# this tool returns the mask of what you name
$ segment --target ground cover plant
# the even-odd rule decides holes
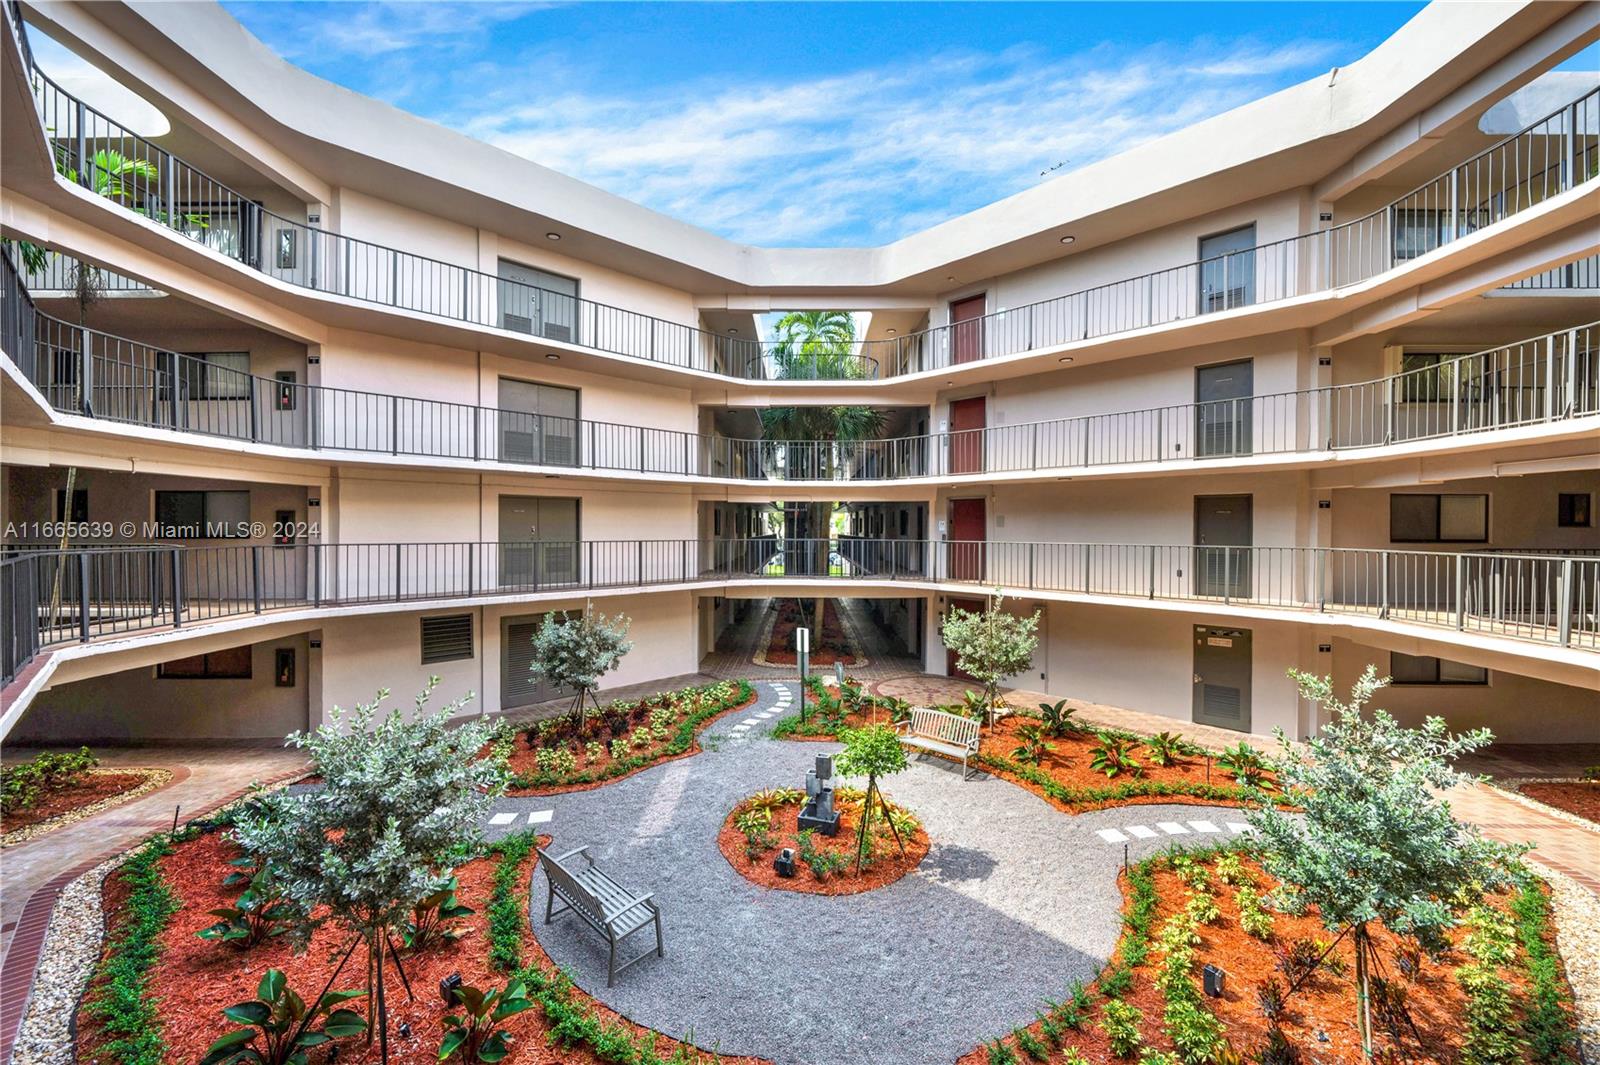
[[[813,640],[808,658],[812,665],[830,667],[839,662],[852,666],[860,664],[861,658],[841,620],[834,600],[824,600],[820,630]],[[773,665],[793,665],[798,661],[795,649],[795,630],[805,621],[800,604],[793,600],[780,600],[764,654],[765,663]]]
[[[46,822],[93,803],[101,802],[141,787],[149,780],[152,771],[134,770],[123,772],[96,769],[99,761],[88,747],[71,752],[42,752],[32,759],[7,765],[0,769],[0,815],[7,833]]]
[[[909,811],[890,802],[886,811],[874,801],[875,815],[868,825],[863,817],[867,798],[866,790],[845,787],[836,789],[835,804],[840,816],[840,833],[832,837],[798,827],[798,816],[806,798],[804,790],[783,788],[762,791],[738,803],[726,819],[717,839],[720,851],[738,873],[763,886],[824,895],[854,894],[891,884],[916,867],[929,851],[930,841],[919,820]],[[792,878],[781,877],[772,864],[783,847],[795,850],[796,872]],[[859,870],[856,859],[864,854]]]
[[[1176,850],[1133,865],[1122,879],[1124,930],[1111,963],[1091,985],[1068,988],[1059,1000],[1040,1004],[1034,1022],[968,1053],[960,1065],[1031,1061],[1189,1065],[1233,1063],[1359,1063],[1365,1060],[1355,1017],[1355,950],[1349,937],[1336,941],[1314,911],[1292,914],[1259,905],[1280,887],[1249,848]],[[1386,967],[1372,1013],[1376,1056],[1383,1060],[1577,1065],[1572,1000],[1554,948],[1547,893],[1536,879],[1521,875],[1507,890],[1486,895],[1446,937],[1451,948],[1437,960],[1418,960],[1407,937],[1378,926],[1372,944]],[[1215,963],[1227,973],[1221,997],[1205,995],[1200,969]]]
[[[493,746],[506,760],[511,773],[508,787],[511,794],[535,794],[593,786],[694,751],[698,732],[718,717],[754,703],[757,692],[747,681],[726,681],[637,699],[612,701],[582,719],[575,712],[529,724],[514,732],[508,726],[497,736]]]
[[[821,738],[837,739],[845,730],[883,724],[895,724],[910,718],[911,705],[900,699],[870,694],[856,679],[847,676],[842,685],[835,687],[827,685],[818,677],[807,677],[806,682],[806,705],[803,712],[786,715],[771,731],[776,738],[812,739]]]

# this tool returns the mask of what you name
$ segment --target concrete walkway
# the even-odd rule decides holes
[[[1240,819],[1219,807],[1146,806],[1067,817],[1021,787],[990,777],[962,782],[959,765],[924,759],[884,783],[884,792],[922,817],[934,844],[921,867],[894,884],[858,896],[826,897],[760,888],[737,874],[717,848],[716,837],[729,810],[742,798],[765,787],[801,785],[815,755],[838,745],[774,740],[766,733],[794,704],[792,685],[760,684],[758,704],[708,729],[703,752],[592,791],[504,800],[491,819],[491,835],[524,827],[533,813],[557,852],[585,845],[600,866],[630,887],[653,892],[663,911],[666,957],[639,962],[607,989],[605,942],[571,915],[543,924],[547,882],[536,872],[530,900],[535,933],[555,961],[572,971],[578,986],[639,1023],[726,1053],[758,1055],[779,1064],[949,1063],[981,1041],[1031,1020],[1045,998],[1060,998],[1074,977],[1089,981],[1109,956],[1120,933],[1120,895],[1116,882],[1126,845],[1133,859],[1177,843],[1212,842],[1230,833],[1220,822]],[[1134,822],[1153,826],[1148,839],[1121,830]]]

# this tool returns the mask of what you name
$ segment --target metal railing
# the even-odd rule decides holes
[[[1319,231],[1153,272],[902,336],[854,342],[824,354],[787,354],[771,342],[733,338],[328,231],[279,215],[108,118],[32,67],[37,108],[61,174],[144,216],[245,265],[296,286],[470,324],[517,331],[646,361],[744,379],[880,379],[1004,356],[1299,296],[1361,282],[1594,178],[1600,156],[1600,89],[1594,89],[1369,215]]]
[[[1503,286],[1501,290],[1526,291],[1563,291],[1600,289],[1600,254],[1583,258]]]
[[[1145,600],[1175,600],[1366,617],[1600,651],[1600,557],[1533,553],[1463,553],[1352,549],[906,540],[858,537],[815,539],[759,537],[748,539],[327,544],[133,545],[17,551],[0,556],[0,616],[7,621],[1,651],[7,683],[43,648],[156,628],[174,627],[282,609],[651,587],[695,582],[820,580],[957,584],[1021,594],[1044,591]]]
[[[77,289],[76,274],[81,265],[79,260],[59,252],[50,251],[42,269],[28,271],[25,280],[28,290],[39,298],[60,297],[71,298]],[[93,271],[97,276],[95,284],[98,293],[133,293],[143,295],[161,295],[160,291],[141,281],[93,264],[81,263],[84,269]]]

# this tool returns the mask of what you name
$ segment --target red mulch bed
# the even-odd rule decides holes
[[[84,773],[76,783],[44,793],[35,805],[6,816],[3,823],[4,832],[11,832],[44,822],[84,806],[105,800],[143,785],[149,778],[148,774],[140,772]]]
[[[726,710],[710,717],[697,726],[695,740],[686,751],[671,756],[663,753],[672,736],[631,753],[659,756],[629,772],[587,782],[534,787],[509,787],[505,794],[516,796],[549,795],[591,790],[622,780],[661,763],[691,756],[702,751],[697,738],[707,728],[724,717],[743,711],[759,700],[759,691],[752,689],[751,696]],[[594,761],[590,761],[584,748],[584,741],[575,741],[569,744],[576,763],[575,773],[602,769],[613,762],[609,752],[609,745],[614,736],[598,715],[591,713],[588,722],[589,738],[606,745],[607,751]],[[537,773],[537,745],[530,742],[526,731],[518,731],[508,763],[512,774]],[[647,709],[638,722],[632,721],[626,734],[629,738],[640,724],[648,726],[649,716]]]
[[[1270,1029],[1258,1006],[1257,988],[1274,975],[1286,988],[1288,983],[1279,970],[1277,950],[1301,936],[1331,942],[1334,938],[1313,915],[1294,916],[1273,912],[1273,940],[1267,943],[1242,932],[1234,896],[1237,889],[1212,878],[1213,896],[1222,915],[1216,923],[1200,925],[1194,979],[1198,989],[1201,967],[1210,961],[1227,971],[1223,997],[1203,999],[1206,1005],[1223,1023],[1225,1038],[1250,1061]],[[1363,1062],[1355,1022],[1354,951],[1346,940],[1333,950],[1346,966],[1343,977],[1321,970],[1289,998],[1280,1027],[1311,1064],[1359,1065]],[[1408,1037],[1405,1060],[1456,1061],[1465,1029],[1465,996],[1455,976],[1455,967],[1468,959],[1459,950],[1440,963],[1425,958],[1416,981],[1404,981],[1394,964],[1396,939],[1380,926],[1373,937],[1393,977],[1405,986],[1407,1007],[1424,1040],[1423,1054],[1417,1058],[1415,1041]],[[1121,998],[1141,1011],[1143,1041],[1159,1050],[1176,1049],[1163,1032],[1162,1015],[1165,999],[1153,980],[1160,963],[1160,948],[1152,942],[1145,964],[1134,970],[1133,988]],[[1081,1029],[1069,1033],[1065,1045],[1078,1048],[1091,1063],[1111,1063],[1123,1060],[1112,1055],[1098,1024],[1104,999],[1096,990]],[[1190,890],[1170,869],[1155,872],[1158,915],[1151,927],[1153,940],[1166,919],[1183,908]],[[1526,978],[1519,965],[1501,969],[1515,995],[1526,991]],[[1254,886],[1264,894],[1274,882],[1248,858],[1243,865],[1255,878]],[[961,1057],[957,1065],[986,1065],[989,1058],[982,1046]],[[1390,1039],[1374,1018],[1378,1047],[1387,1046]],[[1128,899],[1128,880],[1121,876],[1126,914]],[[1028,1029],[1042,1038],[1040,1026],[1034,1023]],[[1326,1032],[1330,1042],[1319,1042],[1317,1032]],[[1459,944],[1461,929],[1451,938]],[[1018,1050],[1018,1060],[1029,1060]]]
[[[825,600],[820,636],[807,657],[813,666],[831,666],[840,661],[848,666],[860,664],[860,659],[840,621],[836,607],[832,600]],[[773,665],[797,664],[797,655],[794,649],[794,633],[800,622],[800,609],[793,601],[781,601],[778,607],[778,615],[774,623],[764,657],[767,663]]]
[[[823,895],[849,895],[869,891],[897,881],[919,865],[930,849],[930,839],[920,825],[913,837],[905,839],[905,854],[901,853],[891,833],[878,835],[874,863],[858,874],[855,868],[859,807],[840,805],[840,832],[832,838],[818,834],[813,837],[819,849],[848,854],[851,864],[819,881],[797,855],[795,877],[779,877],[772,863],[782,847],[798,848],[800,803],[782,805],[773,816],[771,834],[777,843],[752,862],[746,855],[746,837],[733,823],[741,808],[732,811],[718,835],[718,847],[731,866],[746,879],[763,887]],[[874,817],[875,829],[882,824],[881,817]]]
[[[1533,782],[1520,785],[1518,790],[1529,798],[1572,814],[1591,822],[1600,823],[1600,781],[1580,782]]]
[[[238,890],[220,886],[238,849],[217,832],[180,844],[161,862],[165,879],[181,903],[160,939],[162,954],[151,973],[151,992],[160,1002],[168,1061],[196,1062],[215,1039],[235,1026],[220,1015],[223,1007],[252,998],[266,968],[284,969],[289,986],[308,998],[321,989],[347,947],[351,936],[332,925],[317,930],[306,953],[295,955],[285,936],[247,948],[199,939],[194,933],[215,921],[206,911],[231,903]],[[479,987],[504,987],[507,976],[488,967],[488,907],[496,859],[492,856],[460,866],[458,899],[478,912],[454,924],[468,933],[455,943],[443,943],[402,961],[417,997],[411,1002],[392,969],[387,972],[386,989],[390,1020],[390,1058],[393,1065],[435,1065],[446,1009],[437,990],[441,978],[459,971],[467,984]],[[507,1065],[598,1065],[599,1058],[587,1051],[548,1046],[548,1023],[537,1005],[506,1023],[515,1040]],[[80,1010],[78,1060],[95,1061],[95,1049],[107,1041],[96,1020]],[[379,1062],[378,1043],[357,1038],[336,1040],[340,1062]],[[362,985],[365,959],[359,948],[334,986],[347,989]],[[124,904],[127,892],[118,876],[107,879],[103,898],[109,919]],[[524,961],[555,969],[525,924],[523,930]],[[708,1054],[704,1058],[727,1065],[763,1065],[755,1058],[721,1058]],[[616,1021],[618,1016],[574,990],[574,997],[597,1006],[603,1021]],[[310,1050],[310,1061],[316,1065],[327,1061],[327,1047]],[[370,1001],[362,997],[346,1005],[368,1016]],[[409,1040],[398,1035],[400,1023],[409,1023],[413,1034]],[[530,856],[521,883],[526,884],[536,859]],[[672,1041],[660,1038],[661,1053],[671,1055]]]

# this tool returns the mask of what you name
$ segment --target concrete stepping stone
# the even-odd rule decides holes
[[[489,824],[495,826],[502,826],[509,825],[517,819],[519,813],[513,812],[503,812],[494,814],[489,819]]]
[[[527,816],[527,824],[539,824],[548,823],[553,819],[554,810],[533,811],[530,811]]]
[[[1180,823],[1173,821],[1157,822],[1156,827],[1166,834],[1171,835],[1191,834],[1190,829]]]
[[[1114,828],[1108,828],[1106,829],[1097,830],[1096,834],[1103,840],[1108,843],[1126,842],[1129,837],[1122,832]]]
[[[1235,822],[1227,822],[1226,826],[1228,830],[1236,834],[1250,833],[1254,831],[1254,827],[1247,823]]]
[[[1146,839],[1157,838],[1159,834],[1155,831],[1144,825],[1133,825],[1127,827],[1127,832],[1136,838],[1141,839]]]
[[[1189,820],[1188,823],[1195,831],[1202,833],[1220,833],[1222,830],[1213,822],[1206,820]]]

